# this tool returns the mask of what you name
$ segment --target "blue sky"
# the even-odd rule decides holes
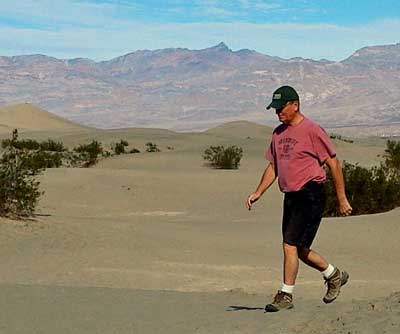
[[[265,54],[287,58],[299,56],[307,58],[320,59],[341,60],[349,56],[356,50],[365,46],[400,43],[400,1],[390,0],[372,1],[300,0],[296,1],[284,0],[194,0],[190,1],[178,0],[131,0],[20,0],[14,1],[0,0],[0,55],[6,56],[39,53],[61,58],[83,57],[98,60],[105,60],[141,49],[157,49],[171,47],[183,47],[193,49],[201,49],[215,45],[223,41],[233,50],[248,48]]]

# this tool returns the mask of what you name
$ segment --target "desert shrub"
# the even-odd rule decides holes
[[[27,217],[34,215],[35,208],[42,193],[39,189],[40,182],[36,180],[35,176],[41,173],[44,170],[41,168],[37,168],[25,162],[31,158],[32,153],[28,150],[19,148],[18,144],[18,133],[15,129],[12,136],[1,157],[0,166],[0,215],[16,218]]]
[[[147,152],[160,152],[160,150],[155,143],[149,142],[147,143],[146,144],[147,148],[146,149]]]
[[[243,155],[243,149],[234,145],[226,148],[223,146],[211,146],[205,150],[203,156],[204,160],[209,161],[209,165],[215,168],[228,169],[236,169],[240,166],[240,161]]]
[[[57,168],[63,165],[63,154],[60,152],[37,151],[30,151],[28,156],[26,158],[23,163],[26,168],[40,169],[51,168]]]
[[[343,166],[343,171],[346,187],[346,192],[348,199],[352,206],[353,210],[353,215],[368,214],[388,211],[400,205],[400,180],[388,175],[384,166],[367,168],[345,162]],[[324,216],[337,216],[337,204],[335,188],[333,182],[332,177],[330,172],[328,172],[328,181],[326,185],[327,197],[327,203]]]
[[[113,150],[116,155],[124,154],[126,153],[125,149],[129,144],[126,140],[122,140],[121,138],[120,142],[117,143],[112,146]]]
[[[80,145],[71,151],[65,148],[62,142],[58,142],[51,139],[40,142],[31,139],[19,140],[17,137],[13,139],[4,139],[1,144],[4,150],[5,149],[12,147],[19,150],[24,150],[26,154],[23,163],[25,168],[33,169],[57,168],[62,166],[71,167],[89,167],[97,163],[99,156],[106,157],[111,156],[111,152],[103,150],[102,144],[94,140],[91,143]],[[127,142],[120,140],[123,145],[127,146]]]
[[[3,140],[2,141],[2,148],[5,148],[10,147],[11,144],[15,149],[17,149],[38,150],[40,147],[40,143],[35,140],[30,139],[22,140],[14,139],[16,140],[10,139],[5,139]]]
[[[72,162],[72,165],[76,165],[80,164],[83,167],[89,167],[95,165],[98,161],[98,156],[103,154],[103,149],[102,144],[94,140],[88,144],[82,144],[72,150],[75,152],[80,154],[77,155],[71,154],[70,158]]]
[[[349,143],[354,143],[354,140],[349,139],[345,138],[344,138],[340,135],[334,134],[330,134],[330,138],[333,139],[335,139]]]
[[[384,156],[385,160],[384,164],[387,169],[396,173],[396,174],[400,174],[400,141],[394,141],[388,140],[386,143],[386,147]]]
[[[139,153],[140,153],[140,150],[136,148],[133,148],[128,152],[132,154]]]
[[[103,158],[107,158],[111,156],[112,156],[112,152],[103,149],[102,156]]]
[[[66,149],[63,144],[62,142],[57,142],[51,139],[46,140],[48,141],[44,141],[40,143],[40,150],[44,151],[57,152],[62,152],[66,151]]]
[[[343,172],[346,188],[346,194],[353,209],[353,215],[377,213],[391,210],[400,205],[400,143],[396,142],[388,141],[385,153],[385,161],[381,165],[370,168],[361,167],[357,164],[343,163]],[[326,187],[327,197],[327,203],[324,214],[326,216],[337,216],[336,194],[335,189],[330,171],[328,170]]]
[[[16,131],[16,136],[12,139],[6,139],[2,141],[2,147],[7,149],[8,148],[12,148],[16,150],[26,151],[21,162],[24,168],[32,170],[59,167],[62,165],[63,155],[58,151],[63,147],[61,143],[56,143],[50,139],[49,141],[40,143],[34,140],[30,139],[22,140],[18,140],[18,131]]]
[[[13,142],[13,146],[16,148],[20,149],[33,150],[38,150],[56,152],[62,152],[66,150],[64,147],[62,142],[57,142],[51,139],[46,140],[48,141],[39,142],[35,140],[31,139],[26,139],[22,140],[17,140]],[[2,141],[2,147],[4,148],[8,147],[11,143],[11,139],[5,139],[3,140]]]
[[[87,163],[89,156],[87,152],[79,152],[67,150],[66,152],[60,153],[62,156],[62,165],[60,166],[69,167],[91,167]]]

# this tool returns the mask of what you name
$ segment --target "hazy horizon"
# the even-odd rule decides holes
[[[172,49],[177,50],[182,50],[199,51],[216,47],[223,44],[233,52],[238,52],[244,50],[254,51],[258,53],[262,54],[266,56],[277,57],[286,60],[294,59],[298,58],[309,59],[315,61],[323,61],[340,62],[345,60],[352,55],[357,51],[363,48],[372,47],[388,46],[400,44],[400,42],[396,43],[381,45],[366,45],[358,49],[353,50],[351,54],[345,58],[337,60],[332,60],[324,58],[317,59],[311,58],[306,58],[299,56],[294,55],[293,57],[287,58],[277,56],[273,54],[266,54],[261,52],[257,50],[243,48],[241,49],[233,50],[226,42],[222,41],[217,44],[206,47],[202,49],[195,49],[184,47],[169,47],[158,49],[141,49],[133,50],[124,54],[118,55],[113,58],[101,60],[95,60],[91,58],[81,57],[80,56],[73,58],[60,58],[46,54],[42,53],[20,54],[6,56],[0,54],[0,56],[9,57],[39,56],[44,56],[61,60],[66,60],[68,61],[80,59],[84,59],[92,61],[96,63],[106,62],[122,56],[137,52],[142,52],[146,51],[153,52],[164,50]]]

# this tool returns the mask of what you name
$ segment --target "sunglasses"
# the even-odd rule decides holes
[[[289,101],[285,103],[282,107],[275,109],[276,114],[278,114],[282,112],[284,108],[290,104],[294,103],[292,102],[294,101]]]

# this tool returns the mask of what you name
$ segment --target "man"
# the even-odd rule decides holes
[[[299,259],[309,266],[321,272],[327,285],[327,291],[322,300],[326,303],[331,303],[338,297],[341,287],[348,281],[349,275],[326,261],[326,259],[310,248],[319,226],[325,205],[325,196],[323,184],[326,180],[324,165],[330,166],[337,195],[339,213],[344,216],[351,214],[352,209],[346,197],[342,170],[331,142],[325,131],[317,124],[306,118],[300,111],[300,100],[296,91],[291,86],[282,86],[273,93],[272,101],[266,109],[274,108],[281,124],[273,132],[271,143],[266,151],[265,156],[269,163],[255,192],[248,196],[246,203],[247,209],[251,210],[252,206],[273,183],[277,177],[279,186],[284,195],[284,203],[282,229],[284,262],[283,267],[283,283],[281,288],[275,296],[273,302],[265,307],[266,312],[274,312],[284,309],[289,309],[293,307],[293,292],[298,271]]]

